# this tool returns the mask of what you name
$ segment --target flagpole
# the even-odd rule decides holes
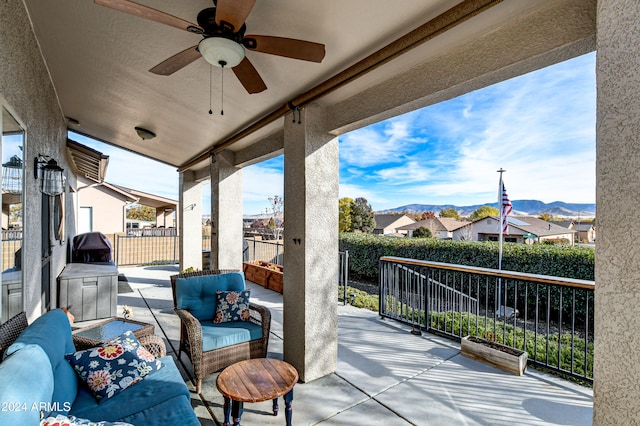
[[[502,174],[507,171],[501,168],[497,172],[499,173],[499,177],[498,200],[498,207],[500,215],[499,220],[499,270],[502,270],[502,261],[503,239],[503,218],[502,197],[503,187]]]
[[[498,268],[501,272],[502,269],[503,242],[503,218],[504,210],[502,205],[503,201],[503,185],[502,174],[507,171],[501,168],[497,171],[499,174],[498,203],[498,208],[500,213],[499,224],[499,261]],[[498,293],[497,306],[498,312],[501,312],[501,288],[502,280],[500,277],[498,280]]]

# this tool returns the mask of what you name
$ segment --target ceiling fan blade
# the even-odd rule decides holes
[[[177,17],[143,5],[127,0],[94,0],[94,3],[100,5],[124,12],[129,14],[160,23],[184,30],[197,33],[201,33],[203,32],[202,28],[195,24]]]
[[[258,35],[248,35],[242,41],[243,45],[247,48],[254,51],[276,55],[291,58],[321,63],[325,55],[325,48],[324,44],[295,39],[281,37]]]
[[[172,56],[149,70],[152,73],[160,75],[170,75],[188,65],[201,57],[201,53],[197,50],[197,46],[193,46],[182,51]]]
[[[229,24],[234,28],[231,28],[233,32],[237,32],[241,28],[255,4],[255,0],[217,0],[216,7],[216,13],[215,20],[218,25],[224,27],[224,23]]]
[[[248,93],[252,94],[261,92],[267,89],[266,85],[257,71],[250,61],[245,57],[239,64],[232,69],[237,78],[247,91]]]

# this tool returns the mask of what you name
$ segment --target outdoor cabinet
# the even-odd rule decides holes
[[[58,307],[66,307],[75,317],[76,321],[82,321],[117,316],[118,271],[114,265],[104,265],[85,263],[69,263],[58,277]]]
[[[22,300],[22,272],[19,270],[10,270],[2,273],[2,292],[1,296],[2,305],[1,309],[0,323],[4,322],[15,315],[23,311]]]

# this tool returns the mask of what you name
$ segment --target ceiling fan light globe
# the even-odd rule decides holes
[[[232,68],[238,65],[245,58],[245,51],[243,46],[231,40],[221,37],[210,37],[202,39],[198,45],[198,49],[205,60],[214,66]]]

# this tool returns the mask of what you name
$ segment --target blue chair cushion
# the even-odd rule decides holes
[[[233,322],[215,323],[211,321],[201,321],[202,331],[202,348],[204,352],[254,340],[262,339],[262,326],[249,321],[239,321]]]
[[[0,420],[0,424],[7,425],[39,425],[41,410],[45,416],[53,409],[58,408],[50,404],[54,388],[54,379],[49,358],[43,349],[38,345],[26,345],[15,351],[0,364],[0,402],[4,403]]]
[[[78,417],[99,420],[114,421],[127,418],[147,409],[156,406],[177,396],[183,395],[190,399],[190,394],[182,377],[171,356],[158,358],[165,366],[140,382],[117,395],[100,403],[95,398],[86,387],[80,387],[77,397],[69,413]],[[128,421],[136,425],[137,423]]]
[[[176,278],[176,308],[189,311],[194,317],[200,321],[210,320],[214,317],[216,309],[216,291],[241,291],[245,290],[244,274],[240,272],[234,272],[222,274],[197,276],[185,278]]]
[[[44,350],[49,359],[54,378],[54,386],[52,402],[61,407],[68,407],[74,400],[78,390],[78,382],[76,374],[71,366],[65,359],[64,354],[75,352],[69,320],[65,312],[60,309],[56,309],[46,313],[35,320],[16,340],[7,350],[7,356],[31,344],[37,344]]]

